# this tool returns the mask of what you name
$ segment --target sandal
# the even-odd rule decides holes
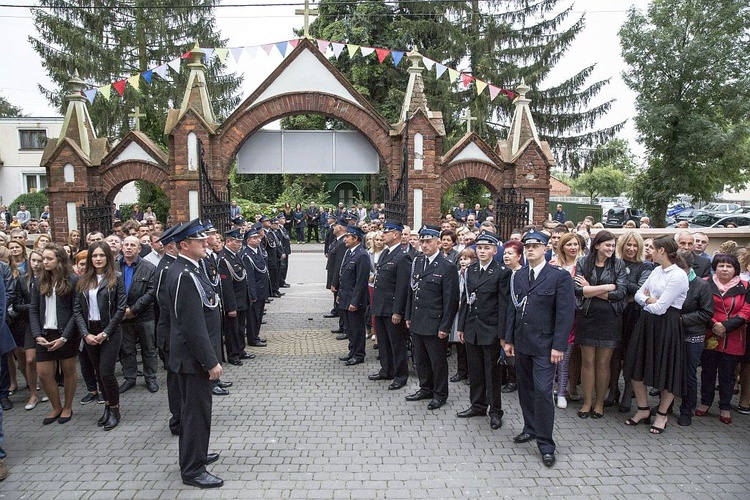
[[[661,428],[654,425],[651,426],[650,431],[651,434],[655,434],[657,435],[662,434],[665,430],[667,425],[667,421],[665,421],[664,425],[665,426]],[[668,415],[668,413],[663,413],[657,410],[657,415],[665,417],[669,416]]]
[[[746,407],[744,407],[740,405],[738,405],[737,408],[738,413],[745,415],[750,415],[750,405]]]
[[[707,406],[706,410],[702,410],[696,409],[694,413],[696,417],[704,417],[708,415],[708,412],[710,408],[710,406]]]
[[[625,425],[632,426],[636,426],[642,423],[649,425],[651,422],[650,408],[647,406],[645,407],[638,407],[638,411],[649,411],[649,415],[640,419],[636,421],[632,417],[627,419],[625,422]]]

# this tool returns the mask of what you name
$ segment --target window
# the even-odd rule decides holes
[[[20,149],[25,150],[39,150],[45,148],[47,140],[46,130],[19,130]]]
[[[356,192],[356,188],[353,183],[345,182],[338,186],[338,201],[344,204],[347,209],[356,201],[355,196]]]
[[[38,191],[47,189],[48,186],[46,174],[24,174],[24,184],[25,192],[28,193],[38,192]]]

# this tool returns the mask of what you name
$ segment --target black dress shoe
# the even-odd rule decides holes
[[[427,391],[419,389],[416,393],[409,395],[405,397],[405,400],[410,401],[416,401],[426,399],[431,399],[433,396],[432,392]]]
[[[326,318],[332,318],[339,317],[339,315],[337,314],[330,313],[328,314],[324,314],[323,317]]]
[[[463,374],[458,374],[458,373],[448,379],[452,382],[458,382],[462,380],[468,379],[468,376]]]
[[[285,283],[281,285],[281,288],[290,288],[291,286],[290,284],[286,283]]]
[[[253,342],[248,344],[248,346],[253,347],[265,347],[268,345],[264,342],[259,341],[255,341]]]
[[[223,486],[224,482],[223,480],[207,472],[203,472],[197,476],[190,478],[183,478],[183,483],[187,485],[194,486],[201,488],[215,488]]]
[[[220,380],[217,385],[221,388],[224,389],[226,389],[233,386],[233,382],[227,381],[222,381]]]
[[[205,465],[208,465],[218,461],[219,457],[220,457],[219,453],[209,453],[206,458]]]
[[[486,413],[486,409],[485,411],[481,411],[476,409],[472,407],[469,408],[463,411],[457,413],[457,417],[460,418],[470,418],[478,416],[484,416]]]
[[[386,380],[390,379],[389,377],[382,375],[379,373],[375,373],[377,374],[372,374],[368,376],[368,379],[373,381]]]
[[[448,400],[444,399],[443,399],[433,398],[428,405],[428,410],[434,410],[438,409],[443,406],[446,402]]]
[[[543,454],[542,455],[542,460],[545,466],[550,467],[554,465],[556,461],[556,459],[554,453],[545,453]]]
[[[348,355],[346,356],[344,356],[337,358],[341,361],[348,361],[353,358],[351,357],[353,356]]]
[[[228,360],[228,363],[235,366],[241,366],[244,364],[239,359],[235,358]]]
[[[285,293],[277,292],[276,291],[273,295],[274,298],[280,298],[285,295]]]
[[[135,382],[130,380],[126,380],[120,385],[119,389],[119,393],[122,394],[127,391],[135,387]]]
[[[497,415],[492,415],[490,418],[490,425],[491,429],[496,430],[501,428],[502,426],[502,417]]]
[[[267,304],[273,302],[273,299],[271,298],[267,298],[265,301]]]
[[[212,394],[218,396],[225,396],[230,394],[229,391],[218,386],[214,386],[212,390]]]
[[[342,335],[338,335],[334,338],[337,340],[347,340],[348,338],[349,337],[345,334],[340,334]]]
[[[404,382],[399,382],[393,381],[388,387],[389,390],[396,390],[400,389],[406,385],[406,383]]]
[[[257,356],[255,354],[249,353],[243,351],[239,356],[239,359],[243,360],[246,359],[253,359]]]
[[[504,393],[511,393],[517,391],[518,387],[516,383],[509,383],[502,387],[501,392]]]
[[[261,321],[261,324],[267,324],[267,321]]]
[[[340,334],[344,332],[345,331],[341,328],[336,328],[338,329],[333,329],[332,328],[331,333],[337,334]]]
[[[150,380],[145,383],[149,392],[154,393],[158,392],[159,388],[158,383],[154,380]]]
[[[532,434],[524,433],[522,432],[514,437],[513,440],[516,443],[525,443],[531,441],[535,439],[535,436],[531,435]]]
[[[346,366],[351,366],[359,364],[364,363],[364,360],[362,359],[352,358],[348,360],[345,362]]]

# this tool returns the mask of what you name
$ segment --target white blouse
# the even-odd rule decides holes
[[[53,291],[49,296],[45,296],[45,313],[43,329],[48,330],[58,330],[57,318],[56,295],[54,288]]]
[[[657,315],[663,315],[671,307],[681,309],[685,300],[689,285],[687,274],[675,264],[673,264],[665,269],[661,266],[657,266],[651,273],[644,284],[638,291],[635,296],[635,301],[644,308],[644,311]],[[649,297],[657,299],[657,302],[652,304],[646,304],[646,301]],[[648,289],[649,295],[644,294]]]
[[[99,309],[97,297],[98,289],[98,284],[100,284],[103,278],[103,275],[97,275],[97,287],[91,288],[88,292],[89,312],[88,316],[89,321],[101,321],[101,314]]]

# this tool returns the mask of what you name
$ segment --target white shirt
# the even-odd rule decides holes
[[[89,321],[101,321],[101,315],[98,304],[97,298],[98,288],[98,284],[100,284],[103,278],[103,275],[97,275],[97,287],[91,288],[88,292],[89,312],[88,317]]]
[[[431,265],[437,257],[439,255],[440,251],[439,250],[436,252],[431,256],[425,256],[427,261],[427,266]]]
[[[685,300],[689,285],[687,274],[675,264],[673,264],[665,269],[661,266],[657,266],[651,273],[644,284],[638,291],[635,296],[635,300],[638,304],[643,306],[644,311],[657,315],[662,315],[671,307],[681,309]],[[651,298],[656,298],[658,302],[651,304],[646,304],[646,300],[650,297],[644,294],[648,290]]]
[[[160,260],[161,260],[162,256],[160,256],[157,252],[152,250],[153,251],[148,254],[142,259],[151,263],[155,266],[158,266]]]
[[[534,273],[534,279],[536,280],[539,276],[544,267],[547,263],[544,259],[543,259],[541,264],[537,265],[536,267],[532,268]]]
[[[58,330],[57,318],[56,295],[54,288],[51,295],[45,297],[45,315],[43,329],[48,330]]]

